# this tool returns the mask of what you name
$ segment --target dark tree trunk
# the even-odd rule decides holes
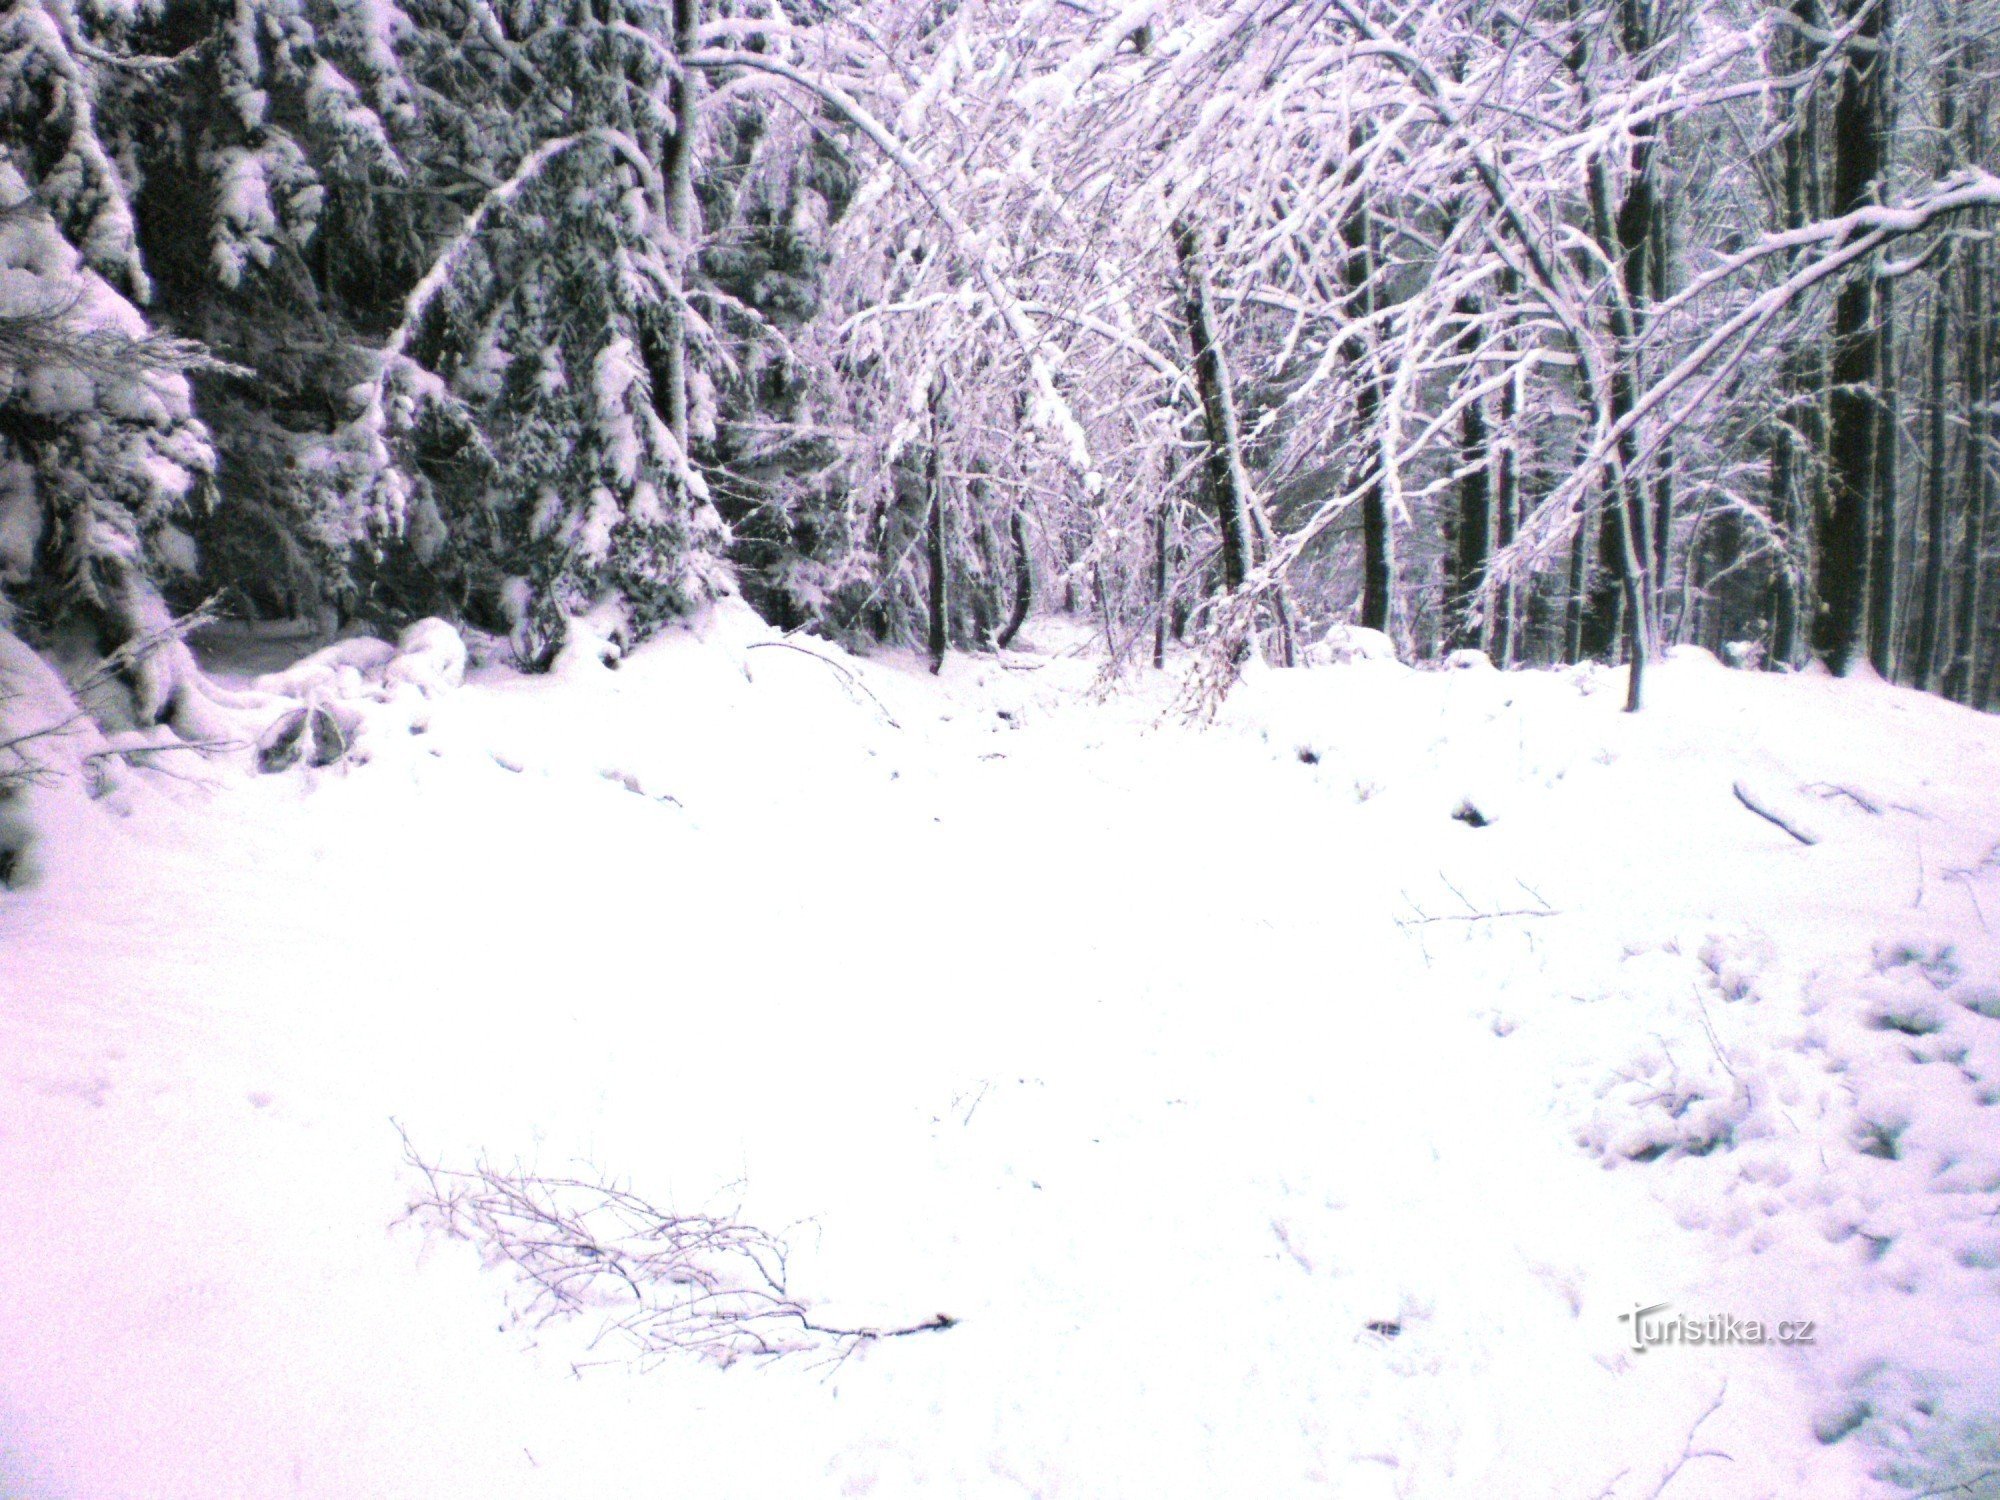
[[[1154,526],[1153,582],[1156,611],[1153,644],[1153,666],[1157,669],[1164,669],[1171,608],[1169,589],[1169,569],[1171,506],[1163,503],[1156,512]]]
[[[1361,499],[1363,542],[1363,575],[1360,623],[1366,628],[1388,633],[1392,622],[1394,571],[1392,520],[1381,481],[1378,459],[1372,455],[1361,458],[1365,478]],[[1341,229],[1344,243],[1343,278],[1351,317],[1367,318],[1376,311],[1373,215],[1364,207],[1349,217]],[[1371,365],[1356,391],[1356,437],[1361,444],[1369,442],[1382,397],[1378,375]],[[1348,340],[1343,352],[1351,367],[1366,363],[1369,351],[1359,338]]]
[[[1830,501],[1815,551],[1818,603],[1812,630],[1813,649],[1836,675],[1846,675],[1861,649],[1869,566],[1869,522],[1875,474],[1875,439],[1879,421],[1873,391],[1880,366],[1880,325],[1874,315],[1873,280],[1865,269],[1850,277],[1836,296],[1832,332],[1831,384],[1826,452]],[[1867,6],[1846,57],[1833,117],[1833,207],[1836,214],[1849,214],[1880,201],[1883,170],[1886,52],[1882,49],[1888,0],[1848,0],[1847,18]]]
[[[1937,691],[1943,669],[1946,640],[1946,587],[1949,532],[1948,505],[1947,384],[1953,261],[1947,257],[1939,269],[1930,331],[1927,453],[1925,508],[1925,554],[1912,684],[1926,691]]]
[[[1246,478],[1237,449],[1236,418],[1227,365],[1216,338],[1199,233],[1185,218],[1175,225],[1175,241],[1183,280],[1184,312],[1192,353],[1195,381],[1203,412],[1208,490],[1218,518],[1225,589],[1233,594],[1247,580],[1251,547]]]
[[[1791,351],[1782,361],[1783,397],[1772,446],[1772,486],[1769,509],[1779,532],[1781,550],[1771,578],[1771,638],[1765,664],[1772,669],[1791,668],[1797,661],[1800,642],[1804,567],[1813,528],[1822,511],[1823,467],[1815,461],[1822,447],[1822,419],[1825,379],[1817,349]],[[1782,148],[1782,229],[1799,229],[1818,214],[1817,176],[1818,109],[1816,92],[1801,113],[1794,104]],[[1801,71],[1815,59],[1817,48],[1808,38],[1823,30],[1819,0],[1789,0],[1788,10],[1799,26],[1778,28],[1779,64],[1788,72]]]
[[[1657,632],[1664,632],[1676,496],[1674,471],[1675,449],[1671,434],[1662,444],[1654,464],[1652,483],[1652,554],[1648,564],[1655,591],[1650,615]],[[1656,305],[1665,300],[1670,290],[1670,200],[1663,199],[1653,212],[1648,259],[1649,305]]]
[[[1584,659],[1584,617],[1587,605],[1586,592],[1589,571],[1590,519],[1587,513],[1579,522],[1571,544],[1565,598],[1563,659],[1566,664],[1575,665]]]
[[[1103,634],[1107,660],[1115,660],[1119,654],[1113,605],[1101,563],[1093,562],[1091,570],[1092,591],[1098,608],[1099,626]]]
[[[1470,399],[1461,414],[1459,463],[1461,472],[1457,488],[1450,589],[1446,600],[1448,641],[1453,648],[1477,647],[1482,643],[1489,620],[1486,574],[1493,529],[1493,505],[1488,426],[1482,399]],[[1468,322],[1458,348],[1469,360],[1478,349],[1477,306],[1469,301],[1460,303],[1459,312]],[[1476,382],[1478,375],[1476,368],[1467,368],[1465,379]]]
[[[1799,589],[1794,564],[1802,518],[1797,491],[1795,445],[1789,416],[1781,420],[1773,434],[1769,511],[1778,534],[1779,555],[1773,568],[1769,591],[1770,637],[1765,664],[1772,670],[1790,666],[1796,658],[1798,637]]]
[[[1621,581],[1624,519],[1623,508],[1607,494],[1595,510],[1596,528],[1594,539],[1595,564],[1585,580],[1579,619],[1579,656],[1614,661],[1625,627]]]
[[[1393,586],[1393,535],[1388,505],[1379,480],[1372,480],[1362,499],[1364,564],[1360,623],[1366,628],[1388,633],[1392,622]]]
[[[1897,514],[1899,502],[1900,416],[1894,329],[1894,282],[1884,281],[1876,292],[1880,366],[1877,381],[1879,400],[1876,414],[1874,495],[1869,554],[1869,657],[1875,671],[1888,680],[1895,676],[1897,551]]]
[[[927,646],[932,674],[940,673],[948,648],[949,596],[946,537],[946,490],[942,460],[945,427],[949,419],[948,383],[941,371],[934,379],[929,396],[931,440],[927,466],[928,510],[926,530],[926,556],[929,578],[928,623]]]
[[[1961,382],[1967,409],[1961,502],[1963,513],[1956,591],[1955,647],[1944,683],[1944,693],[1960,702],[1973,702],[1978,676],[1982,626],[1982,563],[1989,497],[1989,452],[1991,380],[1989,338],[1990,309],[1985,306],[1987,269],[1985,246],[1967,245],[1963,278],[1965,324]]]
[[[1012,546],[1014,593],[1012,607],[1009,617],[996,639],[996,645],[1003,650],[1010,646],[1025,622],[1032,604],[1033,584],[1032,565],[1024,515],[1017,507],[1010,515],[1009,529]]]
[[[1773,669],[1791,666],[1797,653],[1799,591],[1793,565],[1802,515],[1797,502],[1795,447],[1790,414],[1781,419],[1773,434],[1769,511],[1779,535],[1780,554],[1771,577],[1769,605],[1771,629],[1765,665]]]

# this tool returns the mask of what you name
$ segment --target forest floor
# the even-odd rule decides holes
[[[936,680],[905,655],[811,660],[728,606],[606,668],[581,655],[542,679],[479,665],[460,689],[367,704],[356,763],[256,777],[243,765],[128,774],[110,797],[41,792],[51,842],[38,888],[0,895],[0,1494],[25,1500],[227,1500],[231,1497],[1398,1496],[1612,1500],[2000,1493],[2000,720],[1870,681],[1734,673],[1692,653],[1660,668],[1647,712],[1625,716],[1618,673],[1412,671],[1383,661],[1251,675],[1207,727],[1177,718],[1174,674],[1136,673],[1108,697],[1066,623],[1038,620],[1009,659],[956,657]],[[399,1130],[427,1162],[612,1179],[665,1210],[731,1218],[784,1237],[789,1289],[827,1326],[956,1323],[921,1335],[723,1366],[684,1353],[630,1367],[596,1315],[536,1325],[512,1272],[407,1208],[426,1191]],[[1656,1330],[1727,1318],[1742,1342],[1633,1346],[1634,1309]]]

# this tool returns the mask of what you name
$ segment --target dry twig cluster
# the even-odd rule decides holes
[[[646,1370],[675,1354],[692,1354],[727,1367],[744,1357],[761,1360],[796,1354],[818,1354],[839,1363],[866,1343],[954,1327],[957,1320],[942,1312],[920,1323],[885,1328],[828,1326],[815,1321],[807,1305],[788,1289],[786,1244],[768,1231],[730,1218],[663,1211],[630,1191],[602,1182],[498,1169],[481,1157],[468,1169],[447,1169],[424,1160],[404,1134],[405,1158],[423,1176],[424,1190],[410,1205],[409,1216],[476,1243],[489,1264],[510,1267],[526,1289],[520,1316],[534,1327],[586,1316],[603,1320],[587,1347],[627,1353],[585,1363],[632,1363]]]

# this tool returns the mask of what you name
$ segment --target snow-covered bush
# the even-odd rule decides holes
[[[68,687],[37,654],[12,633],[0,628],[0,888],[20,888],[36,884],[42,872],[46,828],[55,798],[80,797],[79,787],[90,756],[104,747],[103,739],[76,705]]]
[[[426,618],[405,629],[399,637],[394,657],[385,664],[383,674],[384,686],[391,691],[406,684],[424,696],[437,696],[462,684],[469,655],[464,640],[450,624],[438,618]]]
[[[185,368],[199,357],[189,346],[155,337],[139,310],[91,266],[63,234],[12,160],[0,158],[0,619],[78,677],[93,675],[88,707],[113,731],[166,722],[197,736],[214,731],[213,704],[176,632],[158,583],[187,582],[195,567],[194,549],[182,522],[207,502],[214,455],[205,429],[195,418]],[[113,670],[92,671],[111,658]]]

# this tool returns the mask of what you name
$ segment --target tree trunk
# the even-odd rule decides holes
[[[1932,312],[1929,355],[1929,387],[1925,511],[1925,555],[1912,683],[1924,691],[1937,691],[1942,673],[1946,641],[1946,559],[1949,538],[1948,507],[1947,383],[1953,260],[1947,255],[1939,269]]]
[[[1657,633],[1664,633],[1676,500],[1674,443],[1671,434],[1664,441],[1655,460],[1652,481],[1652,554],[1648,566],[1655,590],[1651,616]],[[1652,214],[1647,270],[1650,307],[1664,301],[1670,292],[1670,253],[1669,214],[1672,198],[1663,193]]]
[[[1009,527],[1013,559],[1014,595],[1010,616],[996,639],[997,648],[1004,649],[1010,646],[1025,622],[1031,608],[1033,587],[1031,557],[1023,512],[1017,508],[1010,514]]]
[[[1649,266],[1659,232],[1656,170],[1657,124],[1635,125],[1628,157],[1630,180],[1613,216],[1611,166],[1604,154],[1592,157],[1586,175],[1594,238],[1618,269],[1618,287],[1608,303],[1615,354],[1607,394],[1610,420],[1618,423],[1632,412],[1641,380],[1639,342],[1655,280]],[[1599,544],[1605,575],[1592,593],[1586,614],[1585,647],[1609,657],[1622,634],[1629,656],[1628,712],[1642,706],[1644,673],[1652,650],[1652,525],[1646,486],[1639,472],[1636,434],[1628,431],[1619,441],[1610,469]],[[1621,0],[1619,45],[1643,77],[1649,75],[1655,39],[1652,0]]]
[[[1934,291],[1929,352],[1925,516],[1925,556],[1912,682],[1923,691],[1938,691],[1945,668],[1947,648],[1947,558],[1949,535],[1948,482],[1948,360],[1956,259],[1948,247],[1940,260]],[[1959,74],[1956,48],[1946,44],[1937,82],[1939,173],[1947,176],[1957,163]]]
[[[1895,677],[1897,551],[1897,512],[1899,503],[1900,417],[1894,326],[1894,282],[1884,281],[1876,293],[1880,367],[1878,372],[1873,510],[1869,554],[1869,657],[1875,671],[1888,681]]]
[[[1836,675],[1846,675],[1861,648],[1869,569],[1869,522],[1875,475],[1875,439],[1879,420],[1872,394],[1880,366],[1880,324],[1874,315],[1873,279],[1865,267],[1851,276],[1836,296],[1833,318],[1827,454],[1830,504],[1818,536],[1816,559],[1818,603],[1812,630],[1813,648]],[[1884,168],[1885,22],[1891,0],[1847,0],[1845,19],[1867,6],[1845,60],[1833,115],[1833,211],[1844,216],[1880,201]]]
[[[1493,505],[1488,426],[1483,402],[1475,397],[1461,412],[1460,467],[1453,531],[1451,586],[1447,600],[1447,639],[1455,649],[1480,646],[1490,623],[1485,576],[1493,532]],[[1458,311],[1469,321],[1458,346],[1469,361],[1477,352],[1476,303],[1462,302]],[[1467,366],[1466,379],[1477,380],[1477,367]]]
[[[1379,459],[1371,454],[1361,460],[1366,478],[1360,502],[1363,526],[1363,575],[1360,622],[1363,627],[1387,633],[1392,622],[1394,577],[1393,530],[1379,471]],[[1344,245],[1342,272],[1351,317],[1369,318],[1376,310],[1373,215],[1364,207],[1351,215],[1341,228]],[[1376,371],[1370,366],[1356,390],[1355,433],[1357,444],[1370,443],[1383,392]],[[1349,339],[1342,350],[1351,368],[1367,363],[1369,351],[1363,339]]]
[[[1591,534],[1590,516],[1587,512],[1579,521],[1571,544],[1565,597],[1563,661],[1572,666],[1584,659],[1584,619],[1588,576],[1589,538]]]
[[[1513,379],[1502,389],[1499,431],[1492,450],[1495,476],[1494,519],[1494,543],[1496,551],[1502,551],[1515,540],[1520,518],[1518,457],[1514,444],[1514,428],[1519,408],[1519,387]],[[1496,663],[1504,668],[1514,665],[1517,651],[1519,587],[1511,577],[1499,584],[1489,584],[1493,599],[1488,650]]]
[[[1797,655],[1799,588],[1793,565],[1801,516],[1797,495],[1794,435],[1789,415],[1780,419],[1773,434],[1769,509],[1779,536],[1780,553],[1771,578],[1769,604],[1771,627],[1765,665],[1773,670],[1790,666]]]
[[[1378,478],[1371,482],[1362,499],[1364,564],[1360,623],[1367,628],[1387,633],[1391,629],[1394,578],[1393,533],[1388,505]]]
[[[1270,598],[1278,628],[1280,641],[1280,664],[1288,670],[1297,666],[1296,630],[1288,594],[1283,577],[1273,577]],[[1256,553],[1261,558],[1268,558],[1275,551],[1275,537],[1261,501],[1254,493],[1246,491],[1245,498],[1252,523]]]
[[[1975,244],[1965,247],[1964,288],[1965,337],[1963,341],[1961,385],[1966,403],[1966,436],[1963,455],[1962,506],[1963,514],[1956,595],[1955,649],[1944,681],[1944,693],[1961,702],[1972,702],[1977,681],[1982,629],[1982,566],[1989,495],[1990,374],[1989,310],[1985,305],[1986,247]]]
[[[668,258],[682,293],[686,290],[688,269],[693,263],[698,225],[698,207],[694,186],[697,123],[702,76],[698,69],[678,68],[669,88],[676,126],[667,141],[662,166],[665,184],[668,227],[673,239]],[[685,314],[680,297],[669,298],[663,419],[684,456],[690,451],[688,359],[689,343]],[[701,0],[671,0],[675,55],[687,57],[698,50]]]
[[[1627,711],[1635,712],[1642,706],[1644,674],[1651,654],[1650,588],[1648,571],[1650,519],[1645,488],[1638,474],[1636,436],[1629,431],[1619,441],[1614,463],[1609,467],[1604,523],[1599,537],[1608,574],[1615,580],[1617,610],[1606,610],[1602,589],[1593,596],[1590,617],[1606,630],[1602,638],[1585,643],[1606,654],[1621,634],[1629,653]],[[1650,178],[1650,156],[1635,148],[1641,165],[1614,222],[1611,215],[1609,174],[1602,159],[1593,161],[1588,176],[1593,215],[1600,243],[1618,252],[1621,266],[1621,294],[1611,299],[1610,322],[1617,353],[1610,379],[1609,409],[1612,422],[1622,421],[1633,409],[1639,380],[1637,345],[1646,290],[1650,282],[1645,262],[1652,239],[1653,195]]]
[[[1225,589],[1233,594],[1247,580],[1251,548],[1247,477],[1240,458],[1235,411],[1227,364],[1216,337],[1199,233],[1189,220],[1177,221],[1174,232],[1183,281],[1184,311],[1191,347],[1195,381],[1203,412],[1209,493],[1218,517]]]
[[[1772,487],[1769,509],[1779,531],[1781,551],[1771,582],[1771,641],[1765,664],[1772,669],[1788,669],[1796,663],[1799,650],[1804,575],[1811,535],[1822,510],[1823,466],[1816,461],[1822,447],[1822,413],[1826,380],[1817,349],[1797,349],[1782,360],[1783,395],[1772,447]],[[1801,114],[1794,108],[1783,143],[1781,229],[1799,229],[1817,216],[1819,201],[1817,172],[1818,108],[1816,91]],[[1784,7],[1798,25],[1778,27],[1780,69],[1797,73],[1815,60],[1817,44],[1807,39],[1823,30],[1818,0],[1786,0]]]
[[[1163,502],[1155,513],[1154,528],[1153,584],[1156,612],[1153,643],[1153,666],[1157,669],[1164,669],[1171,603],[1169,592],[1169,563],[1171,506]]]
[[[928,624],[927,643],[931,673],[939,674],[948,649],[949,600],[946,537],[946,491],[942,461],[945,426],[949,419],[948,381],[941,370],[934,378],[929,395],[930,447],[927,464],[928,512],[926,530],[926,558],[929,577]]]

